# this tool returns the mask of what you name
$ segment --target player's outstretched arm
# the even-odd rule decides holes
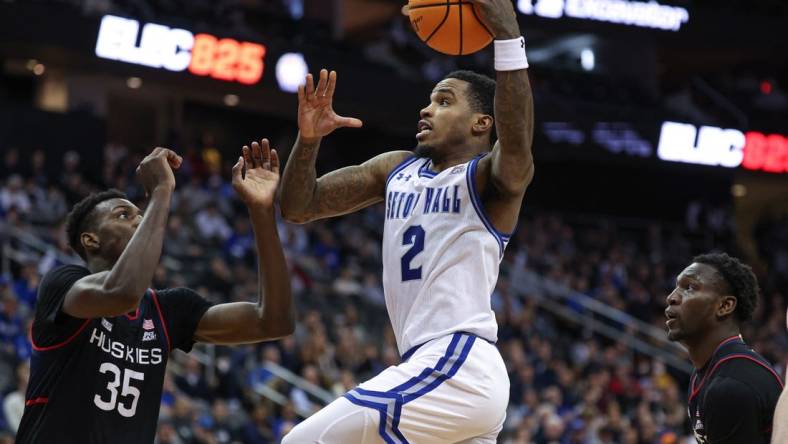
[[[136,170],[137,178],[146,191],[149,198],[148,206],[137,229],[121,255],[110,270],[89,275],[77,281],[66,294],[63,303],[63,311],[70,316],[87,319],[91,318],[117,316],[137,308],[141,299],[150,285],[159,262],[175,180],[172,170],[180,167],[182,158],[172,151],[164,148],[155,148],[152,153],[145,157]]]
[[[336,86],[337,73],[323,69],[316,88],[311,74],[307,75],[305,85],[299,86],[298,97],[299,104],[298,113],[299,134],[284,170],[281,200],[282,216],[291,223],[304,223],[318,219],[349,213],[381,201],[384,197],[386,175],[409,154],[406,150],[384,153],[360,165],[343,168],[317,178],[315,166],[321,139],[339,127],[360,127],[363,123],[358,119],[338,116],[333,109],[333,96]]]
[[[491,155],[491,183],[499,193],[521,198],[534,175],[534,166],[532,152],[534,121],[533,98],[527,69],[501,70],[496,68],[495,121],[498,140]],[[496,41],[518,39],[521,35],[513,5],[511,0],[471,0],[481,11],[483,19],[494,34]],[[496,58],[505,58],[505,54],[496,54]],[[521,43],[524,57],[525,52],[523,39]]]
[[[200,320],[194,336],[197,341],[220,344],[233,344],[250,343],[279,338],[291,334],[294,329],[294,310],[290,285],[290,277],[278,234],[274,214],[274,201],[279,179],[279,159],[276,151],[270,149],[268,139],[263,139],[261,143],[253,142],[250,148],[244,145],[241,157],[233,168],[232,186],[248,208],[253,226],[258,256],[258,303],[237,303],[219,304],[208,309]]]

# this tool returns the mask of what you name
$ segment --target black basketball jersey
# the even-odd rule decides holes
[[[769,444],[774,411],[783,386],[781,379],[768,361],[745,344],[739,335],[724,340],[715,351],[707,364],[701,369],[693,372],[689,389],[688,412],[693,430],[699,444]]]
[[[209,304],[190,289],[147,290],[135,312],[113,318],[79,319],[66,315],[61,309],[65,295],[74,282],[91,273],[85,267],[65,266],[48,273],[41,282],[31,337],[33,344],[30,379],[26,395],[26,406],[17,436],[17,443],[152,443],[155,435],[167,360],[173,347],[188,351],[192,348],[194,330]]]

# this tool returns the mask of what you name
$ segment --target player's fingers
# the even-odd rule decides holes
[[[248,146],[244,145],[242,149],[242,155],[245,161],[244,163],[246,169],[251,168],[253,168],[252,155],[251,150]]]
[[[328,85],[326,91],[326,97],[331,98],[333,97],[336,87],[337,75],[336,71],[332,70],[329,74],[328,79]]]
[[[328,81],[328,73],[326,69],[321,69],[319,76],[318,84],[315,92],[316,96],[321,97],[325,95]]]
[[[172,150],[168,149],[163,149],[162,154],[166,156],[167,161],[171,167],[171,168],[175,169],[179,168],[182,162],[182,157]]]
[[[269,139],[263,138],[260,143],[261,147],[261,159],[263,168],[270,170],[271,154]]]
[[[401,11],[402,15],[407,16],[409,16],[410,13],[409,8],[410,10],[408,3],[401,8]]]
[[[355,118],[337,116],[337,124],[342,127],[358,128],[363,126],[363,122],[359,119]]]
[[[261,147],[255,140],[252,144],[252,167],[257,168],[262,166],[262,158]]]
[[[159,156],[161,152],[164,148],[159,147],[155,147],[148,155],[143,158],[143,161],[147,160],[145,159],[153,158]]]
[[[232,183],[235,185],[239,184],[243,179],[242,174],[244,167],[244,160],[243,156],[239,156],[237,163],[232,167]]]
[[[280,166],[280,162],[278,154],[276,150],[272,148],[271,153],[271,169],[274,173],[279,174]]]
[[[314,79],[311,73],[306,75],[306,84],[305,91],[306,99],[309,100],[314,96],[315,92]]]
[[[303,84],[298,86],[298,97],[299,103],[303,102],[305,98],[305,84],[304,86]]]

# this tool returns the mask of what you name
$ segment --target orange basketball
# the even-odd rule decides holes
[[[464,55],[476,52],[487,46],[493,39],[493,35],[480,19],[480,13],[471,2],[460,0],[409,0],[409,14],[411,25],[422,41],[432,48],[440,52],[451,55]]]

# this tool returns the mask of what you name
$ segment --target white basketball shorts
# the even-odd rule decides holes
[[[494,345],[471,334],[455,333],[431,341],[404,356],[401,365],[390,367],[333,402],[295,427],[283,440],[282,444],[380,444],[435,444],[439,443],[494,444],[504,422],[509,394],[508,374],[500,354]]]

